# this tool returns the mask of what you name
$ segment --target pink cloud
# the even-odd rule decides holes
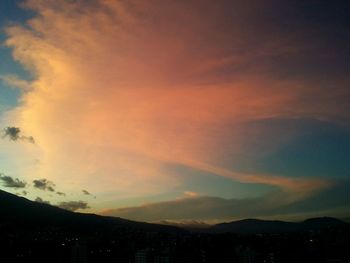
[[[222,154],[244,151],[239,141],[244,134],[233,133],[230,146],[222,145],[221,135],[235,129],[235,125],[247,121],[273,117],[296,118],[304,117],[329,119],[341,115],[349,117],[330,100],[319,92],[316,83],[293,80],[273,78],[259,62],[261,58],[278,54],[289,54],[297,51],[286,44],[287,40],[258,36],[266,40],[264,44],[255,46],[253,53],[246,50],[240,51],[245,43],[251,43],[251,35],[239,25],[245,18],[249,19],[256,10],[250,10],[242,3],[243,13],[231,27],[223,21],[216,23],[214,19],[207,20],[208,16],[217,17],[218,13],[216,9],[205,8],[195,9],[193,3],[174,3],[167,5],[157,2],[143,2],[97,1],[92,6],[70,1],[31,1],[25,5],[39,14],[28,22],[28,27],[15,26],[7,29],[8,34],[7,45],[13,48],[14,57],[33,72],[36,77],[29,91],[23,94],[21,104],[11,114],[18,124],[35,137],[41,150],[42,162],[35,175],[61,181],[66,188],[82,184],[94,192],[107,191],[118,191],[127,196],[165,191],[178,183],[178,179],[171,176],[163,167],[164,162],[181,164],[246,183],[258,183],[280,187],[285,190],[305,194],[327,187],[329,182],[316,179],[295,179],[262,174],[243,174],[221,167],[218,161]],[[259,71],[240,71],[239,68],[250,64]],[[222,75],[221,71],[226,68],[236,68],[235,74]],[[309,97],[322,102],[322,106],[309,102]]]

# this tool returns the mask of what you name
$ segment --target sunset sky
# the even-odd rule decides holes
[[[197,220],[211,223],[244,218],[255,218],[297,220],[313,216],[333,216],[350,219],[350,2],[346,0],[262,0],[188,0],[184,1],[158,0],[0,0],[0,124],[0,189],[34,200],[81,212],[91,212],[148,222]]]

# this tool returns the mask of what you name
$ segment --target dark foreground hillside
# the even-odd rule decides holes
[[[266,221],[251,219],[216,225],[200,233],[193,231],[186,231],[176,227],[136,222],[117,218],[69,212],[55,207],[30,201],[5,192],[0,191],[0,262],[133,262],[240,262],[244,263],[273,262],[289,263],[304,262],[350,262],[350,234],[349,225],[339,220],[331,218],[310,219],[300,223],[291,223],[279,221]]]

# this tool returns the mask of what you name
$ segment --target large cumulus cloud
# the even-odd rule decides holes
[[[41,164],[27,176],[60,180],[63,189],[83,185],[93,192],[114,192],[106,200],[142,195],[160,194],[171,190],[174,186],[185,185],[186,178],[172,174],[164,168],[167,163],[187,166],[244,183],[269,185],[303,198],[333,185],[328,179],[305,175],[295,178],[294,174],[272,174],[259,170],[249,171],[232,166],[233,160],[245,159],[247,147],[254,148],[257,140],[267,141],[263,153],[272,151],[280,144],[287,143],[300,133],[289,133],[281,140],[275,140],[280,130],[273,130],[263,138],[259,137],[260,131],[253,129],[240,132],[239,127],[247,123],[274,118],[299,120],[303,118],[349,123],[349,78],[340,65],[347,66],[350,60],[345,48],[349,42],[347,24],[339,20],[347,9],[336,9],[337,1],[327,4],[328,8],[317,7],[310,16],[300,11],[311,10],[302,3],[283,1],[251,1],[247,4],[240,1],[128,1],[59,1],[28,0],[24,5],[36,14],[25,26],[12,26],[7,29],[6,45],[13,49],[14,58],[31,70],[35,78],[21,98],[21,105],[9,114],[19,126],[40,140]],[[316,26],[324,20],[322,15],[334,18],[327,27]],[[242,141],[252,142],[248,147]],[[297,17],[300,24],[293,23]],[[337,32],[331,29],[337,27]]]

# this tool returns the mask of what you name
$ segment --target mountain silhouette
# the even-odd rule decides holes
[[[84,231],[93,231],[103,229],[127,228],[155,232],[182,233],[188,232],[184,229],[214,234],[225,233],[252,234],[265,233],[282,233],[302,231],[318,230],[327,228],[342,227],[350,228],[350,224],[335,218],[329,217],[312,218],[301,222],[289,222],[274,220],[247,219],[226,223],[222,223],[211,226],[207,225],[197,229],[197,227],[192,225],[189,227],[185,225],[179,224],[175,226],[170,223],[162,224],[155,224],[133,221],[116,217],[101,216],[94,214],[72,212],[48,204],[31,201],[25,198],[0,190],[0,226],[9,225],[35,227],[51,226],[60,227]]]
[[[103,228],[133,228],[147,231],[164,232],[184,232],[184,230],[174,226],[170,226],[133,221],[115,217],[99,216],[100,215],[73,212],[43,203],[35,202],[19,196],[0,190],[0,225],[12,225],[38,227],[47,226],[65,227],[83,230],[92,231]]]
[[[327,217],[322,217],[318,218],[313,218],[300,222],[287,222],[274,220],[272,221],[267,220],[251,219],[247,219],[225,223],[218,224],[211,227],[209,231],[213,233],[231,233],[248,234],[271,233],[282,233],[302,231],[319,230],[327,228],[342,227],[350,227],[350,224],[335,218]]]
[[[211,226],[195,221],[186,221],[178,227],[167,225],[143,223],[114,217],[108,217],[91,214],[71,212],[54,206],[29,200],[0,190],[0,245],[1,249],[0,262],[16,262],[20,263],[29,262],[70,262],[75,263],[98,262],[205,262],[227,262],[249,262],[269,262],[274,262],[274,255],[280,259],[278,262],[325,262],[327,258],[345,260],[333,262],[348,262],[348,248],[350,232],[349,224],[337,219],[328,217],[308,219],[298,223],[252,219],[248,219],[219,224]],[[325,229],[326,230],[299,234],[301,232]],[[257,256],[256,261],[250,261],[252,255]],[[273,235],[254,235],[266,232]],[[160,223],[168,224],[172,222],[165,221]],[[274,235],[274,233],[284,233],[281,235]]]
[[[337,226],[339,226],[350,225],[345,222],[336,218],[328,217],[321,217],[317,218],[311,218],[306,220],[301,223],[304,228],[309,229],[316,229],[332,227]]]
[[[209,230],[214,233],[219,233],[230,232],[246,234],[263,233],[277,233],[295,231],[298,229],[297,224],[295,223],[280,221],[270,221],[254,219],[245,219],[243,220],[235,221],[228,223],[224,223],[218,224],[214,226]]]

